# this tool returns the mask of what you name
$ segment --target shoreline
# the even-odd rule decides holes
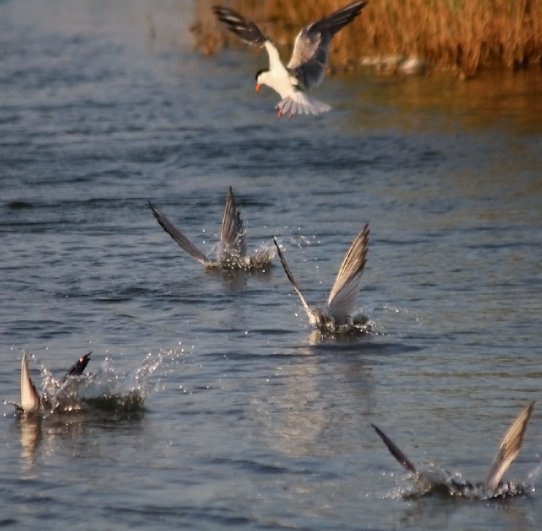
[[[432,70],[449,70],[466,79],[486,70],[520,70],[533,68],[542,69],[542,0],[494,0],[488,3],[481,0],[412,0],[406,5],[400,0],[370,0],[362,14],[351,24],[336,35],[330,48],[329,65],[332,71],[348,71],[363,67],[371,66],[384,73],[425,74]],[[262,2],[233,0],[225,3],[256,23],[272,38],[285,59],[290,52],[290,46],[301,27],[345,5],[349,1],[325,0],[292,1],[285,6],[282,0],[269,0]],[[191,31],[195,47],[205,54],[210,55],[230,46],[246,46],[235,37],[228,34],[216,20],[211,10],[216,1],[198,0],[195,5],[194,20]]]

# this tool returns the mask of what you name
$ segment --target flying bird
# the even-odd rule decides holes
[[[436,492],[472,499],[485,499],[504,498],[519,495],[524,495],[532,491],[532,486],[521,483],[507,481],[503,482],[502,478],[518,455],[522,444],[525,432],[535,404],[534,400],[522,410],[506,432],[501,442],[499,450],[489,471],[485,482],[472,483],[441,470],[439,475],[435,470],[430,472],[423,471],[414,465],[391,439],[379,428],[375,424],[370,424],[382,440],[395,459],[412,475],[420,489],[420,495]]]
[[[346,254],[331,290],[325,307],[314,307],[309,305],[292,272],[276,239],[274,241],[280,260],[286,275],[298,296],[312,326],[324,334],[351,333],[365,333],[369,331],[368,320],[366,316],[354,314],[355,305],[360,283],[361,277],[366,261],[368,246],[369,228],[367,223],[357,235]]]
[[[317,21],[310,24],[301,30],[296,37],[291,58],[286,67],[282,62],[276,47],[254,22],[248,20],[232,9],[218,5],[213,7],[214,13],[227,29],[239,36],[244,42],[266,48],[269,58],[269,68],[259,71],[256,75],[256,89],[259,93],[261,85],[265,85],[276,91],[282,99],[275,108],[279,118],[283,115],[306,114],[318,115],[331,109],[329,105],[307,95],[305,92],[320,85],[324,78],[330,43],[335,34],[357,17],[366,5],[366,1],[361,0],[352,3]]]
[[[160,225],[180,247],[205,267],[209,269],[242,270],[258,270],[265,269],[272,260],[272,254],[268,248],[261,248],[252,255],[247,254],[246,234],[240,212],[237,208],[233,191],[230,185],[223,216],[220,240],[220,246],[217,260],[212,260],[205,255],[178,229],[172,224],[170,220],[149,201],[147,203],[157,221]]]

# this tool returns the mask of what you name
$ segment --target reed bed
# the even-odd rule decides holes
[[[330,66],[335,69],[346,70],[372,62],[379,65],[394,64],[407,58],[417,58],[425,64],[439,68],[452,68],[468,76],[489,68],[503,68],[518,69],[533,65],[542,66],[542,0],[370,0],[362,15],[333,39]],[[232,44],[238,45],[239,41],[220,28],[211,11],[212,4],[223,2],[253,20],[281,47],[289,47],[300,27],[347,4],[349,0],[197,0],[196,5],[195,22],[193,32],[196,44],[204,53],[213,53],[222,47]]]

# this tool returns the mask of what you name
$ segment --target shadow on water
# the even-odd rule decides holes
[[[114,411],[102,409],[101,405],[97,408],[90,408],[67,412],[59,412],[44,416],[37,414],[22,414],[16,416],[16,427],[19,431],[20,444],[21,474],[21,479],[29,479],[37,476],[36,467],[41,446],[45,446],[47,454],[54,453],[56,449],[64,447],[68,441],[86,440],[85,444],[91,444],[88,435],[96,431],[101,432],[113,431],[128,433],[135,433],[142,429],[142,423],[145,412],[144,407],[132,408],[123,410],[116,407]]]
[[[355,355],[362,356],[366,355],[375,356],[395,356],[406,353],[420,351],[423,347],[412,344],[403,343],[387,340],[381,337],[376,340],[372,337],[355,338],[355,337],[337,339],[335,338],[323,338],[317,333],[311,332],[309,336],[310,351],[314,354],[328,353],[336,355]]]
[[[306,345],[292,348],[287,355],[274,354],[268,359],[276,364],[273,374],[258,391],[258,396],[251,401],[258,424],[265,435],[265,439],[272,449],[283,455],[292,456],[321,457],[343,451],[348,444],[341,434],[346,425],[355,431],[374,408],[373,390],[374,380],[372,365],[366,362],[357,345],[353,343],[347,345],[338,343],[330,350],[327,345]],[[350,415],[353,410],[358,411],[355,416]]]
[[[493,516],[496,511],[501,524],[511,529],[536,529],[536,519],[535,502],[533,498],[526,497],[519,500],[515,499],[497,500],[481,503],[469,502],[465,504],[465,500],[446,497],[437,498],[423,498],[408,502],[408,507],[399,516],[398,521],[402,529],[452,529],[457,528],[457,522],[467,521],[473,529],[478,525],[481,529],[486,528],[489,510]]]

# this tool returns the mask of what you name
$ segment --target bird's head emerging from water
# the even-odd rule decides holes
[[[268,84],[267,81],[269,73],[269,69],[262,69],[257,72],[255,76],[256,84],[256,91],[259,92],[262,84]]]

